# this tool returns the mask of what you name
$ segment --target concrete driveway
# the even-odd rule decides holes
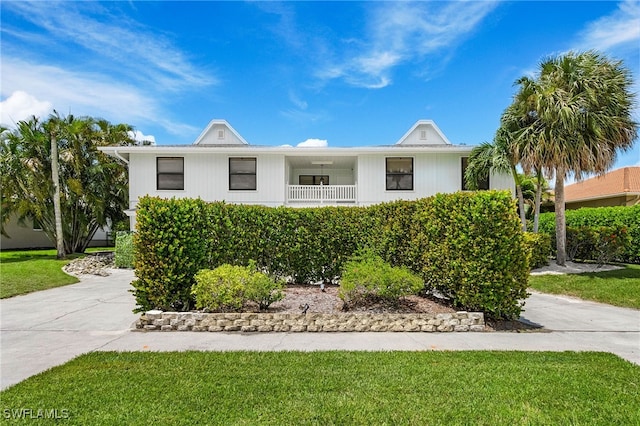
[[[523,319],[544,326],[543,332],[445,333],[240,333],[156,332],[130,332],[130,326],[138,317],[132,313],[136,301],[128,291],[134,274],[128,270],[112,270],[109,277],[83,276],[80,283],[2,300],[0,304],[0,361],[1,375],[0,388],[4,389],[29,377],[90,351],[103,351],[260,350],[269,351],[292,350],[308,351],[313,350],[517,350],[540,351],[607,351],[640,365],[640,311],[562,297],[535,293],[527,300]]]

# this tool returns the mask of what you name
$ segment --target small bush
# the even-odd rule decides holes
[[[549,235],[544,233],[532,233],[526,232],[524,242],[527,247],[529,248],[530,254],[529,264],[531,269],[535,269],[549,264],[549,259],[551,252],[550,248],[551,244],[551,239]]]
[[[396,304],[401,297],[417,293],[422,289],[424,284],[422,280],[405,267],[393,267],[383,261],[381,257],[368,253],[356,257],[352,260],[347,262],[343,271],[338,296],[347,304],[357,304],[367,299],[381,299]]]
[[[135,258],[134,256],[133,233],[120,231],[117,234],[115,244],[115,266],[118,268],[126,268],[130,269],[134,267]]]
[[[256,271],[254,265],[246,266],[236,266],[225,264],[211,270],[206,269],[198,272],[195,276],[196,283],[192,288],[192,294],[195,298],[196,308],[214,311],[237,311],[242,309],[246,302],[251,301],[257,303],[261,309],[266,309],[270,304],[283,298],[283,283],[275,281],[263,273]]]

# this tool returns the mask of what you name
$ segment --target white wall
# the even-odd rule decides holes
[[[29,222],[24,226],[18,225],[17,217],[14,217],[7,223],[6,230],[10,238],[3,236],[0,237],[0,249],[4,250],[9,249],[44,248],[54,248],[55,244],[51,242],[43,231],[33,229],[33,224]],[[106,231],[98,229],[90,246],[102,246],[106,245]]]
[[[283,154],[268,154],[248,155],[244,153],[238,156],[203,153],[195,153],[182,155],[171,155],[177,157],[184,157],[184,190],[157,190],[156,183],[156,157],[164,156],[153,153],[136,153],[130,155],[129,175],[130,185],[130,207],[134,209],[139,198],[145,195],[157,196],[164,198],[201,198],[206,201],[222,200],[234,203],[239,203],[273,205],[283,205],[285,198],[285,162]],[[256,170],[257,189],[249,191],[229,190],[229,157],[257,157]]]
[[[414,158],[414,189],[410,191],[386,191],[386,165],[385,158],[393,156],[389,155],[379,155],[375,154],[361,155],[358,162],[358,203],[366,205],[402,199],[417,199],[433,195],[439,192],[454,192],[461,189],[461,175],[460,154],[429,154],[425,153],[412,155],[408,153],[399,152],[397,156]]]
[[[441,144],[445,144],[446,142],[441,136],[434,128],[434,127],[428,124],[420,124],[402,141],[402,145],[422,145]],[[426,139],[421,139],[422,130],[426,132]]]

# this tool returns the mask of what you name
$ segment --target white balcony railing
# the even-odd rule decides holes
[[[317,203],[321,204],[326,202],[333,203],[343,202],[348,203],[356,203],[356,185],[287,185],[287,198],[288,202],[298,202]]]

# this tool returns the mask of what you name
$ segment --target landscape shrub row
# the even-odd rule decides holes
[[[630,240],[626,227],[608,227],[586,226],[566,227],[566,252],[568,260],[587,260],[594,261],[600,264],[608,263],[615,259],[619,259],[628,247]],[[556,243],[555,234],[550,238],[554,248]]]
[[[587,227],[611,227],[619,230],[626,227],[628,238],[627,243],[620,253],[613,258],[613,260],[628,263],[640,264],[640,205],[626,207],[622,206],[612,207],[584,208],[566,211],[566,225],[568,228]],[[540,215],[540,232],[544,232],[552,236],[551,248],[555,252],[555,213],[544,213]],[[598,257],[598,253],[593,253],[589,255],[582,254],[580,258],[586,260],[596,260]]]
[[[225,265],[247,266],[254,261],[258,270],[275,278],[297,283],[339,280],[346,262],[356,253],[366,248],[391,265],[406,267],[422,278],[427,291],[437,290],[459,308],[482,311],[497,318],[515,318],[520,312],[520,301],[526,297],[529,254],[519,227],[514,201],[507,192],[441,194],[417,201],[399,201],[368,207],[275,208],[221,203],[206,203],[201,200],[142,198],[138,203],[137,230],[134,239],[136,250],[136,280],[133,284],[139,312],[150,309],[173,310],[189,310],[195,305],[191,288],[199,271]]]

